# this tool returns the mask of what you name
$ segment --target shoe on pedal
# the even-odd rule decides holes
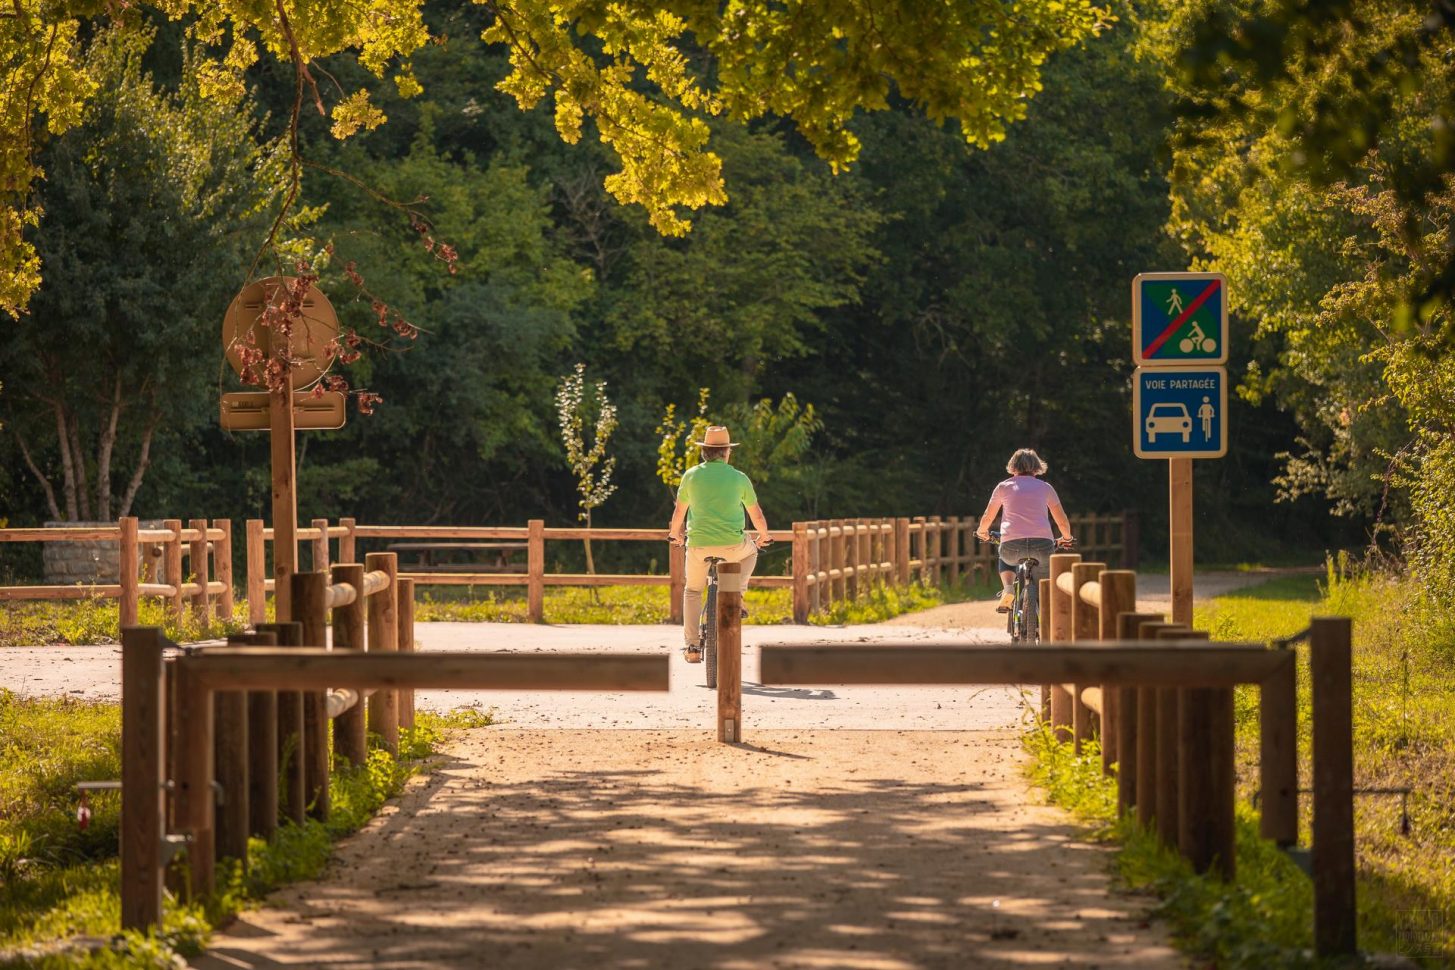
[[[701,663],[703,658],[701,649],[695,646],[685,646],[683,650],[684,657],[688,663]]]
[[[1014,591],[1010,588],[1005,588],[1001,592],[996,610],[997,613],[1009,613],[1014,601]]]

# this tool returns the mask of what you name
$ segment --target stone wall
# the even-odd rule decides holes
[[[42,544],[44,583],[51,585],[98,584],[114,584],[119,582],[119,556],[118,541],[106,540],[74,542],[46,542]],[[44,522],[45,527],[94,528],[116,526],[116,522],[56,522]],[[162,528],[161,520],[139,522],[140,529]]]

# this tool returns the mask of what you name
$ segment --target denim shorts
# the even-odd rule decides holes
[[[1046,565],[1050,555],[1056,550],[1054,539],[1044,538],[1016,538],[1003,541],[999,546],[1000,567],[1001,571],[1014,571],[1019,561],[1025,558],[1036,558],[1042,566]]]

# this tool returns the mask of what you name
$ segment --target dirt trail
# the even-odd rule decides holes
[[[1159,968],[1183,966],[1160,928],[1144,919],[1148,901],[1109,892],[1106,850],[1079,840],[1062,812],[1027,803],[1018,742],[1012,732],[758,730],[744,747],[713,744],[705,731],[493,730],[474,731],[453,748],[438,772],[341,847],[323,880],[280,892],[271,908],[247,914],[195,966],[203,968],[592,968],[837,968],[871,970],[1062,965]]]

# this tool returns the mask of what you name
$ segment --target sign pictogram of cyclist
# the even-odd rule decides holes
[[[1227,305],[1225,280],[1221,273],[1142,273],[1133,280],[1133,358],[1138,366],[1175,366],[1185,364],[1222,364],[1227,362]]]

